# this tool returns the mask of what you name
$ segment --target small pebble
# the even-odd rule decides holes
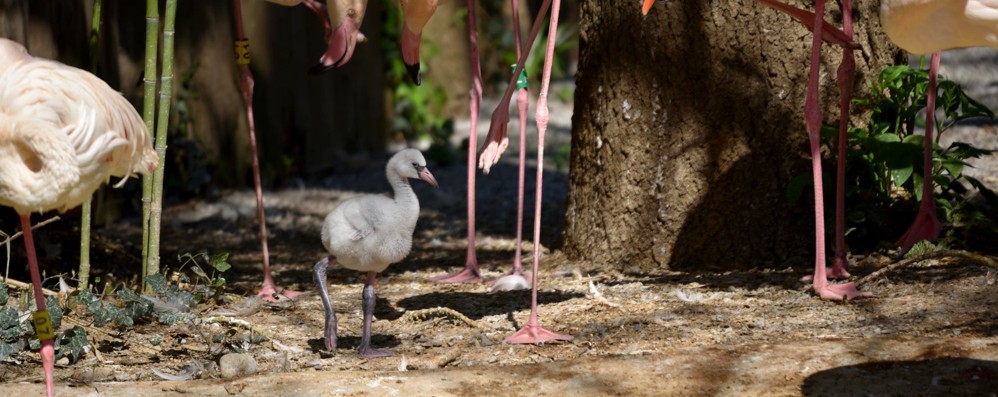
[[[222,378],[230,378],[238,376],[253,374],[257,371],[257,364],[252,355],[245,353],[230,353],[230,354],[223,355],[219,361],[220,370]]]
[[[509,275],[499,278],[494,284],[491,289],[491,291],[506,291],[530,289],[530,285],[524,277],[519,275]]]

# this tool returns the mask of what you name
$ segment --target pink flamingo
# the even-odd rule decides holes
[[[237,42],[236,46],[237,60],[240,76],[239,83],[246,109],[257,209],[257,216],[263,263],[263,282],[257,296],[269,301],[297,297],[301,292],[278,288],[271,275],[269,259],[268,235],[265,223],[262,188],[255,131],[254,115],[252,106],[253,100],[254,81],[250,66],[249,45],[244,33],[241,8],[241,0],[233,0],[233,11],[235,15]],[[367,0],[336,0],[333,7],[329,8],[315,0],[266,0],[273,3],[289,6],[303,4],[315,13],[323,23],[328,47],[318,64],[311,68],[310,72],[315,73],[325,71],[337,66],[341,66],[351,59],[356,43],[366,41],[365,36],[358,31],[366,9]],[[337,28],[332,30],[330,21],[336,24]]]
[[[467,183],[467,206],[468,234],[465,267],[461,270],[437,276],[431,277],[431,281],[446,283],[473,283],[482,281],[480,270],[478,265],[475,244],[475,196],[476,180],[475,159],[476,155],[478,115],[482,98],[482,79],[480,61],[477,40],[477,21],[475,0],[467,0],[467,17],[470,53],[470,61],[472,76],[471,86],[469,94],[470,122],[470,130],[468,148]]]
[[[852,40],[852,30],[851,0],[843,0],[843,31],[840,31],[823,20],[825,0],[816,0],[815,12],[811,13],[782,3],[775,0],[757,0],[762,4],[786,13],[811,29],[813,35],[810,71],[804,111],[806,128],[809,136],[812,161],[815,202],[815,271],[811,279],[815,292],[822,298],[832,300],[847,300],[859,297],[873,296],[871,292],[860,292],[853,283],[829,284],[828,278],[847,278],[844,236],[844,144],[852,82],[855,66],[853,50],[857,46]],[[838,190],[836,203],[837,213],[835,262],[832,269],[826,269],[824,225],[824,210],[820,147],[820,127],[822,116],[818,101],[818,77],[820,66],[820,47],[823,40],[841,46],[844,50],[843,62],[838,71],[840,94],[840,130],[839,159],[837,181]],[[644,0],[643,11],[646,15],[655,0]]]
[[[24,47],[13,41],[0,38],[0,205],[13,207],[20,216],[37,312],[32,316],[35,328],[42,345],[40,352],[44,369],[47,395],[53,396],[54,342],[55,331],[46,310],[31,229],[30,213],[54,210],[64,211],[79,205],[112,176],[124,177],[116,186],[120,186],[133,174],[150,174],[156,169],[157,157],[142,119],[127,100],[101,80],[88,72],[53,61],[30,56]]]
[[[900,47],[915,54],[931,54],[925,130],[925,144],[923,152],[923,193],[919,211],[912,225],[897,243],[902,251],[908,251],[917,241],[937,239],[942,229],[938,216],[934,198],[933,185],[930,181],[933,169],[932,154],[935,106],[937,91],[936,85],[941,51],[949,49],[972,47],[998,47],[998,2],[983,0],[945,1],[935,0],[882,0],[880,11],[880,17],[885,31],[890,39]]]
[[[522,344],[535,344],[558,340],[569,341],[574,338],[569,335],[560,334],[547,330],[541,326],[537,315],[538,271],[540,256],[540,233],[543,173],[543,155],[545,134],[549,120],[549,111],[547,102],[557,31],[558,15],[560,11],[560,0],[545,0],[542,4],[527,41],[526,48],[531,48],[540,27],[543,16],[550,10],[548,38],[535,119],[537,124],[538,146],[538,159],[535,203],[534,238],[531,289],[532,289],[531,308],[528,320],[518,332],[505,339],[505,343]],[[497,107],[493,112],[489,133],[486,138],[479,161],[479,166],[485,170],[497,163],[502,153],[508,145],[508,138],[506,134],[509,102],[513,92],[517,87],[516,81],[524,67],[527,53],[522,51],[519,55],[512,79]],[[520,110],[525,113],[525,105]]]

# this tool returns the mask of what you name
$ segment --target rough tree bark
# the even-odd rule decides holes
[[[591,261],[626,271],[668,267],[676,269],[723,269],[809,265],[813,254],[813,195],[806,193],[795,205],[789,204],[785,191],[792,177],[811,171],[802,112],[806,87],[811,38],[808,30],[785,15],[749,0],[657,2],[648,17],[641,16],[638,4],[624,4],[615,0],[586,0],[581,3],[580,58],[574,113],[570,182],[564,249],[570,258]],[[854,12],[856,40],[863,48],[857,52],[856,92],[863,94],[878,71],[902,56],[883,35],[877,12],[879,2],[860,2]],[[821,95],[826,123],[836,120],[838,92],[834,78],[842,50],[826,45],[822,55]],[[841,10],[830,1],[825,19],[841,27]],[[789,2],[804,9],[814,8],[811,0]],[[832,158],[824,169],[834,173]]]

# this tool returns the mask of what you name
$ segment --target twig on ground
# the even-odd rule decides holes
[[[858,280],[855,284],[860,285],[869,283],[889,272],[921,262],[929,259],[948,258],[957,258],[970,261],[980,265],[998,269],[998,260],[991,257],[962,250],[939,250],[914,257],[908,258],[887,266],[872,273]]]
[[[204,323],[212,323],[238,326],[262,336],[267,339],[271,340],[275,339],[270,334],[259,329],[247,321],[224,316],[213,316],[204,320]]]
[[[597,288],[593,281],[590,275],[588,282],[589,291],[592,296],[592,298],[598,302],[610,307],[619,308],[619,305],[611,302],[606,298],[603,295]]]
[[[23,282],[9,278],[5,278],[4,282],[9,286],[15,288],[29,290],[33,287],[30,283]],[[42,288],[43,295],[52,296],[58,296],[59,293],[48,289]]]
[[[483,329],[478,323],[462,314],[452,309],[443,307],[438,307],[432,308],[405,312],[399,319],[403,321],[414,322],[421,321],[433,316],[447,316],[455,318],[476,329]]]

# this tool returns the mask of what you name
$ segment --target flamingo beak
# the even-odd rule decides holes
[[[435,188],[438,188],[438,184],[435,178],[432,174],[428,169],[424,167],[418,174],[420,179],[426,182]]]
[[[656,0],[644,0],[643,6],[642,7],[642,11],[643,15],[647,15],[655,1]]]
[[[400,45],[404,64],[409,75],[412,80],[417,86],[421,84],[419,72],[420,68],[419,54],[421,33],[416,33],[409,29],[408,25],[404,23],[400,39]]]

